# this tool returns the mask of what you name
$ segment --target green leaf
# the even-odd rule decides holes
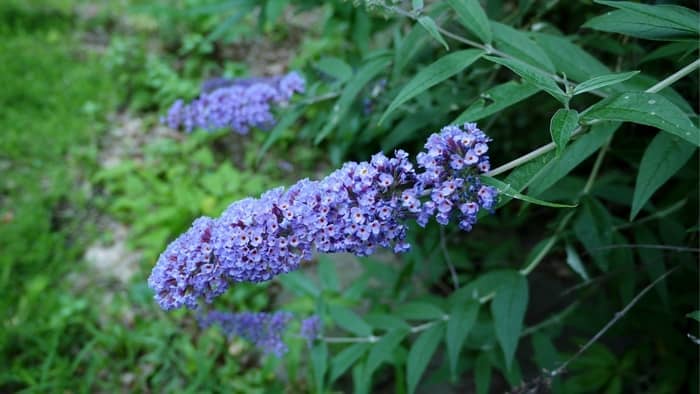
[[[539,368],[549,370],[554,370],[558,364],[562,361],[561,358],[553,344],[550,337],[540,332],[534,332],[531,338],[532,347],[534,351],[534,358]]]
[[[492,33],[488,18],[485,12],[481,6],[478,0],[449,0],[447,1],[451,8],[455,10],[461,24],[468,30],[473,33],[485,44],[490,44],[492,41]]]
[[[687,56],[692,52],[697,50],[698,44],[691,41],[684,41],[682,42],[673,42],[663,45],[648,53],[639,61],[639,65],[652,61],[666,58],[681,59]]]
[[[548,55],[554,64],[557,72],[565,74],[568,79],[575,81],[581,82],[595,76],[610,73],[610,71],[603,63],[586,51],[577,45],[571,42],[568,38],[544,33],[532,33],[531,35],[537,43]]]
[[[215,29],[211,31],[211,33],[206,36],[206,41],[217,41],[222,37],[235,25],[242,19],[249,14],[252,9],[257,6],[256,2],[250,1],[242,1],[235,5],[237,11],[218,24]]]
[[[519,59],[541,72],[554,72],[555,68],[550,58],[527,34],[502,23],[491,21],[491,25],[493,32],[494,40],[498,48],[515,58]]]
[[[412,8],[414,12],[421,12],[424,7],[424,1],[422,0],[412,0]]]
[[[450,298],[450,303],[464,303],[489,297],[495,295],[496,291],[501,285],[511,274],[513,270],[492,270],[486,273],[485,273],[453,293]]]
[[[410,325],[403,320],[395,316],[390,314],[376,313],[370,313],[365,316],[365,320],[375,329],[380,329],[389,331],[397,329],[410,329]]]
[[[632,71],[630,72],[614,73],[610,74],[600,75],[587,80],[577,85],[574,89],[573,94],[575,95],[599,89],[606,86],[620,83],[631,78],[639,73],[639,71]]]
[[[415,131],[422,129],[431,124],[434,120],[434,114],[424,111],[420,111],[420,112],[408,115],[402,118],[400,122],[392,128],[392,131],[381,139],[381,147],[384,152],[392,151],[400,144],[409,140],[419,134]]]
[[[318,271],[321,284],[324,288],[330,290],[338,292],[340,288],[336,270],[336,265],[331,259],[326,256],[321,256],[319,259]]]
[[[580,276],[586,282],[590,280],[588,273],[587,273],[579,255],[575,249],[567,242],[565,249],[566,251],[566,261],[570,268]]]
[[[663,251],[656,249],[644,249],[640,248],[636,250],[639,257],[652,282],[667,272],[663,256]],[[661,242],[652,232],[647,226],[638,226],[634,228],[635,241],[639,244],[660,244]],[[665,307],[669,307],[669,301],[668,282],[664,280],[658,283],[654,287],[655,291],[658,293]]]
[[[382,123],[385,118],[402,104],[410,99],[443,81],[460,72],[482,56],[483,52],[478,50],[463,50],[448,54],[417,73],[398,94],[391,103],[380,119],[379,123]]]
[[[551,119],[550,124],[550,134],[554,143],[557,145],[557,155],[560,155],[568,143],[574,130],[578,127],[579,116],[577,110],[565,109],[559,109]]]
[[[493,316],[496,336],[504,355],[507,369],[510,370],[523,326],[523,321],[528,302],[528,286],[526,278],[515,271],[511,271],[511,273],[498,290],[494,298],[491,303],[491,310]]]
[[[605,122],[594,125],[591,130],[568,146],[561,155],[547,162],[541,166],[536,174],[531,175],[530,188],[529,190],[532,195],[539,195],[564,177],[601,147],[613,134],[619,127],[621,123]],[[512,183],[510,175],[506,180]]]
[[[328,121],[325,126],[316,137],[314,141],[317,144],[321,142],[340,122],[344,118],[357,96],[366,84],[377,76],[381,72],[385,69],[390,62],[390,58],[380,57],[372,60],[365,64],[358,70],[354,76],[345,86],[341,95],[332,110]]]
[[[609,252],[598,250],[601,248],[610,245],[612,241],[612,217],[605,207],[598,200],[591,198],[586,198],[583,203],[577,220],[574,225],[574,233],[581,243],[582,243],[597,265],[603,272],[607,272],[609,263],[607,256]]]
[[[366,376],[364,372],[365,368],[362,362],[355,364],[352,370],[353,390],[354,394],[368,394],[371,383],[371,380]]]
[[[313,297],[317,297],[320,295],[320,291],[314,283],[310,281],[307,277],[298,272],[292,272],[287,274],[279,276],[279,279],[285,287],[295,290],[297,293],[304,294],[304,293]]]
[[[359,336],[370,336],[372,333],[372,329],[361,317],[351,310],[341,306],[333,305],[329,307],[332,318],[342,328]]]
[[[474,372],[476,391],[477,394],[486,394],[490,392],[491,372],[491,366],[489,358],[487,353],[483,352],[477,357],[475,363]]]
[[[700,146],[700,132],[684,112],[660,94],[641,92],[626,92],[604,100],[592,106],[581,115],[586,120],[600,119],[605,120],[626,121],[656,127],[675,135],[689,142],[695,146]]]
[[[365,372],[365,376],[370,377],[373,373],[382,363],[392,359],[394,351],[400,344],[406,336],[410,333],[410,329],[402,328],[398,329],[392,330],[385,334],[378,342],[374,343],[368,355]]]
[[[450,365],[450,370],[454,379],[457,375],[457,365],[462,347],[468,334],[475,322],[478,314],[480,303],[473,301],[455,303],[452,308],[450,314],[450,318],[447,323],[446,332],[446,343]]]
[[[392,71],[392,80],[397,80],[400,74],[403,70],[420,51],[426,47],[430,39],[424,28],[416,26],[406,35],[404,39],[398,42],[398,47],[395,52],[394,61],[394,67]]]
[[[422,16],[418,18],[418,21],[423,28],[436,40],[445,47],[446,50],[449,50],[449,46],[440,33],[438,27],[432,18],[428,16]]]
[[[328,355],[328,351],[326,343],[320,342],[312,348],[310,356],[312,364],[313,375],[317,393],[324,393],[324,377],[327,369]]]
[[[368,343],[356,343],[346,348],[332,358],[331,365],[330,382],[333,382],[344,373],[373,346]]]
[[[325,57],[316,62],[315,66],[318,70],[340,82],[346,82],[352,77],[353,73],[352,67],[343,60],[335,57]]]
[[[526,188],[533,182],[539,178],[546,168],[555,158],[555,151],[550,151],[521,165],[516,168],[504,179],[505,183],[510,184],[516,191],[522,191]],[[499,201],[498,206],[502,206],[511,199],[507,196],[504,198],[499,197]]]
[[[557,208],[572,208],[577,206],[577,204],[569,205],[571,204],[564,204],[548,202],[524,195],[508,184],[494,178],[485,176],[480,176],[481,181],[486,185],[494,187],[502,194],[507,196],[513,198],[539,205]]]
[[[495,63],[503,65],[520,76],[528,82],[547,92],[560,102],[566,104],[569,99],[565,93],[561,89],[550,75],[524,62],[514,59],[509,59],[491,56],[485,56],[485,59],[489,60]]]
[[[443,326],[438,324],[421,333],[410,349],[407,359],[406,366],[406,376],[409,394],[414,393],[420,379],[438,346],[443,336],[444,332]]]
[[[493,87],[480,94],[480,98],[474,102],[451,123],[456,124],[460,124],[466,122],[473,122],[489,116],[513,105],[531,96],[540,90],[535,85],[522,81],[514,81],[514,80]]]
[[[687,143],[668,133],[658,133],[648,146],[641,160],[639,171],[637,177],[630,216],[630,220],[633,220],[656,190],[672,177],[675,173],[685,165],[697,149],[697,148]]]
[[[700,32],[700,25],[698,22],[700,19],[700,14],[688,8],[674,5],[650,5],[624,1],[612,1],[596,0],[595,2],[601,4],[642,14],[656,19],[671,26],[685,29],[691,32]]]
[[[409,320],[432,320],[441,319],[446,313],[441,309],[433,304],[425,302],[410,302],[399,305],[394,311],[394,315]]]
[[[671,6],[650,6],[650,8],[656,8],[656,12],[639,12],[639,10],[625,9],[619,9],[593,18],[588,21],[582,26],[597,30],[614,33],[618,33],[640,38],[652,40],[697,40],[697,30],[689,27],[682,23],[680,24],[675,21],[668,19],[669,12],[674,13],[671,8],[676,9],[683,8]],[[697,24],[697,17],[694,23]]]
[[[686,317],[693,319],[699,322],[700,322],[700,310],[696,310],[698,311],[691,312],[687,314],[686,313]]]

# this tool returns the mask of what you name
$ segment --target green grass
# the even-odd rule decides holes
[[[274,387],[276,361],[270,360],[259,369],[257,358],[248,356],[248,345],[234,341],[234,350],[216,330],[199,334],[193,313],[166,314],[159,310],[145,284],[146,274],[153,261],[145,262],[137,278],[127,285],[108,280],[89,270],[82,256],[88,244],[102,235],[95,224],[98,192],[90,183],[98,169],[97,159],[100,135],[108,128],[107,115],[115,110],[122,93],[99,56],[89,51],[81,42],[70,7],[36,9],[7,3],[0,8],[0,98],[0,299],[0,392],[141,392],[152,390],[159,392],[260,392],[262,387]],[[267,304],[266,287],[238,286],[226,299],[243,308],[259,310]]]

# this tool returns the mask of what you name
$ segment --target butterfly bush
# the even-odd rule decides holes
[[[303,93],[305,89],[305,81],[298,72],[291,72],[282,77],[229,79],[221,78],[210,79],[203,84],[200,96],[189,104],[185,104],[184,100],[177,100],[168,111],[162,122],[174,129],[182,128],[189,133],[196,128],[212,130],[229,128],[240,134],[247,134],[252,127],[263,128],[268,128],[274,125],[275,119],[272,113],[272,106],[287,103],[295,93]]]
[[[424,151],[417,155],[418,169],[411,163],[406,152],[398,149],[391,158],[379,152],[367,162],[349,162],[320,181],[304,179],[286,189],[280,187],[266,192],[258,198],[247,198],[232,204],[216,219],[204,217],[196,220],[191,228],[171,243],[160,256],[148,281],[160,306],[166,310],[184,307],[195,309],[202,298],[207,304],[236,282],[262,282],[299,268],[302,262],[311,260],[314,252],[330,253],[347,252],[360,256],[371,255],[378,248],[390,248],[396,253],[406,252],[411,247],[406,241],[409,220],[415,220],[424,227],[433,216],[441,226],[456,221],[461,229],[469,231],[475,223],[479,210],[493,210],[497,194],[494,188],[480,184],[478,175],[489,170],[488,144],[491,140],[472,123],[461,126],[448,126],[429,138]]]
[[[280,357],[287,352],[287,347],[284,342],[282,337],[289,323],[293,317],[292,313],[280,311],[271,313],[263,312],[252,313],[254,312],[231,313],[216,311],[211,311],[199,319],[199,323],[202,328],[207,328],[213,325],[218,325],[228,337],[237,336],[247,340],[260,349],[266,354],[273,354]]]

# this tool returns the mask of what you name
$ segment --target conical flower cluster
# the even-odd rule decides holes
[[[487,144],[490,140],[472,123],[461,127],[449,126],[429,138],[425,151],[418,155],[419,171],[412,165],[406,152],[399,150],[390,158],[379,152],[368,162],[350,162],[320,181],[302,180],[287,189],[279,188],[268,191],[258,198],[249,198],[233,203],[218,219],[198,218],[189,230],[173,241],[161,255],[149,279],[149,285],[155,292],[155,297],[162,308],[168,310],[181,307],[196,308],[199,299],[209,302],[227,290],[232,283],[267,281],[278,275],[298,269],[302,262],[311,260],[313,253],[349,252],[359,256],[371,255],[379,247],[392,249],[397,253],[406,251],[411,247],[406,241],[408,220],[415,219],[423,226],[433,216],[442,226],[455,219],[463,230],[470,230],[480,209],[493,209],[497,190],[480,184],[477,175],[488,170]]]

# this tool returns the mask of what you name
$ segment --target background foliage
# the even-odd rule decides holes
[[[698,171],[698,67],[676,80],[668,77],[698,60],[698,15],[692,2],[672,6],[661,2],[451,1],[358,2],[297,0],[157,2],[138,0],[100,4],[70,0],[0,3],[0,246],[0,313],[0,392],[114,391],[217,392],[562,392],[698,392]],[[513,163],[512,168],[492,171],[505,195],[494,215],[486,215],[469,235],[433,224],[410,229],[412,251],[400,257],[384,253],[370,258],[324,255],[307,268],[265,285],[238,285],[215,305],[230,311],[290,310],[301,316],[318,313],[324,321],[324,339],[311,347],[290,333],[290,353],[282,359],[261,356],[245,342],[197,327],[195,313],[158,311],[144,282],[158,253],[198,215],[218,215],[228,203],[301,178],[322,176],[346,160],[366,160],[377,150],[418,152],[427,136],[448,123],[475,121],[492,137],[491,164]],[[156,125],[175,98],[193,99],[206,78],[277,74],[290,69],[300,70],[308,80],[307,94],[279,111],[277,127],[242,137],[227,132],[179,134]],[[634,300],[635,304],[593,346],[558,370],[586,342]],[[89,257],[96,244],[124,251],[111,266],[95,264]],[[515,160],[542,145],[545,151],[529,161]],[[573,209],[541,206],[542,201],[576,205]],[[637,300],[651,282],[674,270]],[[138,252],[135,265],[126,264],[132,251]],[[119,237],[120,225],[128,229],[126,240]]]

